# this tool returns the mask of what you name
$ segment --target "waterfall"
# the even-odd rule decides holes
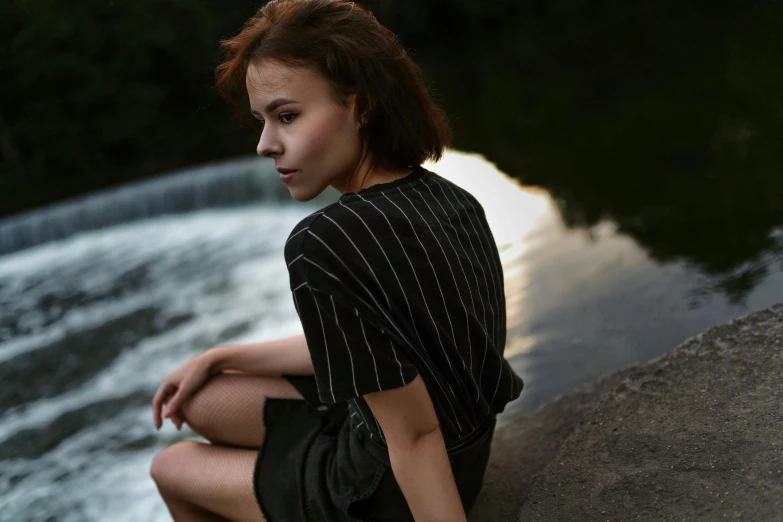
[[[61,239],[83,232],[167,214],[182,213],[202,208],[231,207],[262,201],[293,201],[286,186],[280,182],[271,159],[251,157],[183,169],[153,178],[120,186],[13,216],[0,221],[0,256],[44,243]],[[327,191],[318,198],[334,196]]]

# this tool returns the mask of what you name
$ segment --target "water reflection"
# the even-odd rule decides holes
[[[543,191],[521,187],[518,181],[499,172],[496,167],[480,155],[449,150],[438,163],[427,163],[426,167],[468,190],[481,202],[498,248],[503,266],[506,287],[507,329],[511,331],[522,323],[530,314],[526,307],[528,301],[524,299],[525,289],[531,284],[529,265],[517,262],[534,242],[531,232],[540,228],[541,222],[554,214],[551,201]],[[532,340],[524,344],[521,335],[509,339],[506,356],[511,357],[523,351],[522,346],[532,346]]]
[[[648,360],[667,352],[691,335],[741,314],[772,305],[783,297],[783,271],[773,256],[766,260],[767,273],[744,291],[744,300],[736,301],[724,290],[726,274],[716,276],[693,263],[674,260],[662,263],[612,221],[604,220],[589,228],[571,228],[564,223],[560,207],[546,191],[522,186],[517,180],[509,177],[479,155],[450,151],[439,164],[427,167],[472,192],[483,205],[501,252],[506,284],[508,339],[505,355],[527,383],[521,398],[508,407],[501,420],[505,423],[521,412],[534,409],[555,396],[628,364]]]
[[[568,227],[589,228],[611,220],[619,232],[630,237],[657,263],[684,263],[706,276],[690,285],[692,305],[700,306],[718,292],[740,307],[769,276],[779,270],[783,247],[775,232],[783,226],[783,174],[783,107],[780,95],[783,85],[778,32],[783,22],[783,5],[779,2],[734,2],[705,5],[664,0],[656,2],[453,2],[447,16],[395,17],[398,7],[370,1],[382,20],[387,16],[420,61],[453,125],[456,147],[479,152],[514,179],[547,189]]]

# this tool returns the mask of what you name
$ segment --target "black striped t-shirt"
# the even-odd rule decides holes
[[[320,399],[323,403],[348,402],[352,427],[367,431],[384,445],[383,433],[362,395],[403,386],[420,374],[433,401],[447,448],[453,448],[489,416],[503,411],[507,403],[520,395],[524,383],[503,357],[506,340],[506,316],[503,272],[499,255],[482,206],[470,193],[435,173],[418,166],[406,177],[342,195],[338,201],[306,217],[292,230],[284,249],[295,307],[299,315],[313,363]]]

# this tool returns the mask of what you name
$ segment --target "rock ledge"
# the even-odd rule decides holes
[[[573,391],[497,430],[483,490],[469,518],[471,522],[529,521],[712,520],[727,518],[759,521],[783,520],[783,304],[744,316],[693,337],[669,353],[653,361],[620,370],[591,385]]]

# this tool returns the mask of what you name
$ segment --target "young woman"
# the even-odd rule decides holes
[[[331,185],[341,193],[340,199],[300,221],[284,246],[293,300],[304,330],[304,335],[255,345],[218,347],[202,353],[165,378],[152,402],[156,428],[166,416],[179,428],[184,422],[212,443],[180,442],[157,454],[150,471],[175,521],[339,522],[344,521],[464,521],[482,485],[497,414],[522,391],[522,382],[502,357],[506,340],[504,280],[498,253],[481,205],[471,194],[420,165],[427,159],[438,160],[450,137],[442,112],[431,101],[418,70],[393,35],[362,7],[343,0],[274,0],[265,5],[234,38],[222,43],[227,58],[217,69],[218,90],[231,102],[235,90],[248,99],[252,115],[261,122],[257,154],[273,159],[294,200],[309,201]]]

